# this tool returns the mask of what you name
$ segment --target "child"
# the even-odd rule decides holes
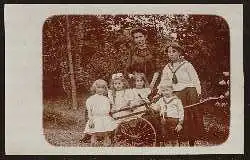
[[[110,109],[110,104],[111,106],[109,99],[104,95],[106,94],[108,89],[107,82],[101,79],[97,79],[93,84],[91,88],[91,91],[95,93],[87,99],[86,104],[86,105],[88,112],[88,117],[89,119],[86,125],[84,133],[86,134],[90,134],[91,136],[91,145],[94,146],[96,142],[97,136],[104,136],[104,145],[106,146],[110,145],[111,141],[109,136],[110,132],[114,130],[116,128],[116,124],[112,117],[109,115]]]
[[[131,89],[131,93],[132,99],[130,105],[134,113],[147,110],[145,109],[147,108],[143,105],[139,107],[135,108],[132,106],[139,105],[140,105],[146,102],[149,102],[149,97],[151,93],[151,90],[149,86],[150,86],[144,73],[135,73],[133,76],[134,81],[133,85],[134,84],[133,88]],[[155,128],[156,132],[157,135],[159,135],[161,130],[160,129],[159,125],[160,121],[160,117],[159,114],[152,114],[154,113],[147,114],[141,113],[143,114],[139,114],[136,116],[141,116],[144,118],[145,118],[150,121]],[[156,137],[156,146],[159,146],[160,138],[159,136]]]
[[[173,83],[173,90],[176,96],[180,98],[184,106],[190,105],[199,102],[199,95],[201,94],[201,90],[200,81],[198,77],[197,73],[192,64],[184,59],[181,55],[185,50],[177,43],[172,43],[166,48],[170,62],[164,67],[162,75],[160,84]],[[194,146],[194,143],[196,139],[203,136],[203,117],[199,112],[197,107],[192,107],[185,110],[184,115],[185,113],[184,126],[184,134],[189,141],[190,146]]]
[[[170,142],[171,142],[174,147],[175,144],[177,139],[177,135],[182,129],[183,122],[184,116],[184,111],[183,106],[181,101],[178,97],[173,94],[173,88],[172,84],[160,84],[158,88],[159,92],[162,96],[154,105],[153,103],[153,109],[160,111],[161,119],[161,134],[163,143]]]
[[[129,107],[130,101],[131,98],[129,98],[130,93],[128,89],[129,87],[127,80],[124,77],[122,73],[115,73],[117,74],[113,74],[112,77],[110,84],[110,89],[108,93],[108,96],[112,104],[112,111],[118,110],[124,108]],[[128,110],[119,112],[113,114],[112,117],[115,118],[119,117],[124,116],[130,113],[130,112],[131,111]],[[122,120],[123,119],[118,119],[120,120],[115,121],[119,124]]]
[[[151,91],[150,87],[149,89],[149,84],[144,73],[137,73],[133,76],[134,80],[134,85],[132,89],[131,88],[132,94],[132,100],[130,105],[133,107],[133,106],[142,104],[145,102],[143,101],[149,102],[148,96],[150,95]],[[135,108],[133,112],[137,112],[144,111],[146,109],[145,106],[143,106]],[[138,115],[141,116],[142,114]]]

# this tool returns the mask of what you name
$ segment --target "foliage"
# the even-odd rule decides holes
[[[71,87],[69,75],[68,53],[71,52],[73,56],[74,71],[78,94],[88,90],[92,82],[98,78],[102,78],[108,81],[112,73],[117,72],[121,72],[125,67],[129,52],[133,45],[129,32],[131,28],[138,26],[145,28],[148,32],[148,42],[161,49],[172,40],[176,40],[183,44],[186,50],[186,58],[192,62],[197,69],[203,83],[206,84],[210,82],[217,82],[217,74],[229,69],[229,29],[225,21],[221,17],[202,15],[110,15],[88,15],[82,16],[70,15],[67,22],[66,16],[56,16],[50,17],[45,21],[43,31],[43,78],[44,96],[47,97],[57,95],[64,93],[70,93]],[[71,47],[67,49],[67,33],[69,33]],[[167,59],[162,52],[163,66]],[[70,25],[67,31],[67,23]]]

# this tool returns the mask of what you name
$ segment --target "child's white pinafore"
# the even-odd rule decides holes
[[[110,91],[108,92],[108,96],[113,104],[112,107],[112,111],[118,110],[126,107],[130,107],[128,106],[127,106],[129,101],[131,98],[129,97],[131,93],[130,94],[129,89],[124,89],[126,90],[116,91],[115,90],[115,95],[113,95],[112,91]],[[127,110],[125,111],[123,111],[115,113],[111,116],[114,118],[121,117],[132,113],[131,111]],[[117,122],[117,124],[121,123],[124,119],[119,119],[115,121]]]
[[[91,112],[93,116],[94,128],[89,128],[89,120],[87,123],[85,128],[84,133],[90,133],[88,134],[102,132],[112,131],[117,127],[116,124],[115,120],[109,115],[110,109],[110,102],[108,98],[108,97],[101,95],[95,94],[87,99],[86,104],[86,106],[88,110],[88,112]]]

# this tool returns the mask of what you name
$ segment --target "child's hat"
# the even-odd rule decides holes
[[[163,83],[160,83],[157,88],[159,90],[169,88],[173,88],[173,86],[171,82],[167,82]]]
[[[179,50],[183,53],[184,53],[184,49],[179,43],[175,42],[170,42],[172,43],[168,43],[165,47],[165,50],[169,48],[170,47],[172,47]]]
[[[115,79],[123,78],[123,73],[116,73],[112,75],[112,79],[114,80]]]
[[[96,86],[107,86],[107,82],[106,81],[102,79],[99,79],[95,81],[94,84]]]
[[[134,78],[141,77],[145,77],[145,74],[143,73],[136,73],[138,72],[134,73]]]

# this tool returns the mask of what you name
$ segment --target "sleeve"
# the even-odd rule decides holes
[[[198,94],[201,94],[201,88],[200,81],[198,75],[196,71],[191,63],[186,63],[188,64],[187,67],[187,71],[191,80],[192,80],[193,85],[194,84]]]
[[[163,70],[162,72],[160,84],[168,83],[172,81],[168,71],[168,66],[166,65]]]
[[[183,123],[184,117],[184,109],[182,103],[180,99],[178,99],[177,102],[177,106],[178,112],[179,122]]]
[[[128,58],[126,64],[125,71],[125,75],[127,75],[131,73],[132,71],[131,70],[132,60],[133,50],[132,50],[128,52]]]
[[[113,101],[112,91],[110,90],[108,90],[108,96],[110,104],[114,105],[114,99]]]
[[[150,68],[152,68],[154,72],[159,72],[161,71],[160,58],[159,51],[158,47],[157,47],[154,45],[149,45],[148,47],[152,56],[153,56],[153,63],[150,65],[154,65]]]
[[[161,71],[161,67],[160,63],[161,65],[160,61],[160,57],[158,52],[160,51],[156,51],[155,54],[154,58],[155,56],[155,70],[156,72],[160,72]]]
[[[91,119],[93,115],[92,114],[92,105],[90,99],[87,99],[86,102],[86,106],[88,113],[88,118]]]
[[[151,89],[149,88],[145,88],[144,91],[143,95],[143,99],[148,103],[150,102],[149,98],[148,98],[151,93]]]
[[[152,61],[147,64],[149,66],[151,66],[150,69],[152,71],[153,75],[152,79],[149,79],[150,82],[151,80],[150,85],[154,86],[156,82],[159,77],[161,69],[160,60],[159,55],[157,49],[154,48],[156,47],[153,47],[149,49],[151,53],[152,57]]]

